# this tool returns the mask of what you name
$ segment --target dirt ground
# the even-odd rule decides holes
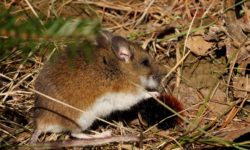
[[[96,131],[111,129],[114,135],[140,135],[139,142],[130,141],[122,142],[103,143],[98,146],[88,146],[89,149],[218,149],[230,148],[235,149],[250,149],[250,104],[249,97],[250,85],[249,81],[250,65],[250,1],[228,0],[224,2],[220,0],[126,0],[117,0],[109,1],[105,0],[67,1],[62,0],[56,1],[24,1],[18,2],[13,0],[2,2],[5,8],[12,7],[11,14],[23,13],[19,20],[24,20],[31,16],[39,16],[41,20],[45,22],[57,17],[68,18],[90,18],[96,15],[100,18],[102,27],[105,29],[139,43],[153,55],[157,61],[163,64],[168,73],[163,80],[166,92],[178,99],[178,106],[169,104],[176,110],[182,110],[180,119],[172,118],[162,123],[160,121],[172,114],[163,106],[154,100],[143,103],[126,112],[118,112],[107,119],[112,125],[102,122],[98,122],[91,128]],[[33,130],[32,113],[35,96],[31,90],[37,75],[45,60],[41,53],[36,52],[25,60],[19,49],[13,46],[8,57],[1,57],[0,70],[0,147],[7,149],[17,147],[28,146],[28,142]],[[60,141],[75,140],[66,133],[60,134],[45,134],[39,138],[40,143],[55,141],[60,145]],[[68,142],[65,149],[73,149]],[[43,47],[43,49],[51,49],[51,47]],[[179,105],[184,108],[178,109]]]

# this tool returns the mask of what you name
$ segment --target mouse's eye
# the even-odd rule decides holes
[[[141,64],[146,67],[150,67],[150,64],[149,59],[146,58],[142,60]]]

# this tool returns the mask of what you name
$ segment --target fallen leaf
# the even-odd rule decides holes
[[[239,129],[234,131],[228,132],[228,134],[223,138],[226,140],[233,141],[241,136],[250,132],[250,126],[244,128],[243,129]]]
[[[214,94],[213,95],[208,103],[208,108],[210,111],[210,117],[216,117],[223,114],[225,111],[226,110],[227,110],[229,106],[225,104],[227,103],[225,101],[226,99],[226,95],[223,91],[218,88]],[[209,94],[209,90],[208,89],[205,89],[201,90],[202,94],[206,96],[207,95]]]
[[[206,55],[207,51],[213,47],[214,45],[214,43],[205,41],[203,37],[201,36],[190,36],[187,41],[187,46],[190,50],[190,51],[199,56],[203,56]]]
[[[243,77],[234,77],[233,80],[233,91],[234,97],[239,98],[245,98],[247,96],[247,92],[250,91],[250,83],[249,78]]]
[[[248,59],[243,59],[245,60],[241,62],[238,67],[239,69],[239,71],[237,72],[239,72],[244,75],[244,73],[245,75],[247,71],[248,73],[248,66],[250,63],[250,58],[246,58]]]
[[[222,126],[222,128],[226,127],[233,119],[235,117],[239,110],[237,107],[233,107],[229,113],[226,117],[226,118],[223,122],[221,126]]]
[[[31,138],[31,133],[29,132],[23,132],[19,134],[18,135],[16,139],[17,142],[21,142],[24,141],[24,140],[29,138],[30,136]]]

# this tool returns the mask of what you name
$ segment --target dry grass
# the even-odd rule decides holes
[[[234,92],[235,92],[234,85],[231,85],[232,78],[240,74],[235,73],[235,62],[243,63],[237,60],[236,54],[232,59],[234,62],[229,61],[227,55],[222,52],[224,48],[228,54],[228,45],[233,45],[232,32],[228,33],[228,29],[224,23],[225,11],[224,13],[223,1],[209,0],[200,0],[199,2],[180,0],[147,0],[143,1],[139,0],[120,0],[108,1],[102,0],[52,1],[48,2],[44,0],[38,1],[28,1],[30,0],[18,1],[13,0],[3,2],[6,7],[13,7],[12,13],[16,14],[24,11],[24,15],[20,16],[20,20],[24,20],[30,16],[34,16],[40,19],[41,24],[55,17],[64,17],[91,18],[97,14],[101,19],[103,28],[111,30],[117,34],[122,35],[132,40],[138,41],[144,48],[148,48],[158,61],[164,63],[169,72],[164,79],[165,84],[167,81],[166,89],[180,99],[185,106],[185,117],[183,117],[183,124],[174,128],[163,130],[148,126],[140,117],[127,124],[109,121],[108,125],[102,125],[96,131],[111,129],[115,135],[132,135],[137,136],[141,135],[138,142],[118,142],[110,144],[105,144],[95,148],[118,149],[136,149],[140,148],[147,149],[196,149],[231,146],[238,148],[244,144],[249,146],[249,141],[242,143],[231,143],[238,137],[250,131],[249,106],[246,99],[249,99],[248,89],[240,89],[247,93],[242,97],[235,97]],[[34,91],[28,89],[33,89],[33,83],[43,63],[43,57],[39,52],[30,53],[26,59],[21,55],[21,50],[13,47],[11,55],[2,59],[0,65],[0,110],[1,114],[0,119],[0,147],[5,147],[27,146],[29,138],[33,131],[32,120],[32,109],[34,101]],[[204,55],[194,55],[194,52],[189,50],[187,46],[188,38],[199,34],[208,38],[211,29],[220,29],[221,34],[217,34],[208,42],[213,42],[215,46],[210,48]],[[56,140],[66,140],[71,138],[66,134],[49,134],[41,136],[40,140],[44,142],[48,142]],[[241,49],[245,43],[241,43],[236,49]],[[243,64],[244,72],[247,68]],[[155,113],[160,113],[155,108]],[[249,32],[245,32],[248,37]],[[50,47],[44,47],[45,50]],[[73,143],[68,143],[68,146]]]

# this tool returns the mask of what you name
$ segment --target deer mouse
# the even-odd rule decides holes
[[[113,111],[129,109],[134,105],[143,100],[152,97],[152,95],[157,96],[158,92],[156,91],[160,85],[160,81],[163,74],[157,63],[147,52],[143,50],[136,44],[120,36],[116,36],[107,31],[101,31],[100,35],[96,40],[96,46],[93,52],[92,58],[88,63],[82,50],[77,53],[77,56],[72,59],[72,67],[69,62],[68,50],[63,50],[56,57],[54,62],[50,63],[45,63],[38,76],[35,83],[35,90],[45,95],[36,94],[34,118],[35,131],[31,138],[31,143],[36,142],[40,134],[48,132],[56,133],[66,131],[70,131],[74,137],[81,138],[87,137],[81,132],[89,128],[97,117],[104,117],[108,115]],[[49,97],[51,97],[76,108],[82,110],[81,112],[51,100]]]

